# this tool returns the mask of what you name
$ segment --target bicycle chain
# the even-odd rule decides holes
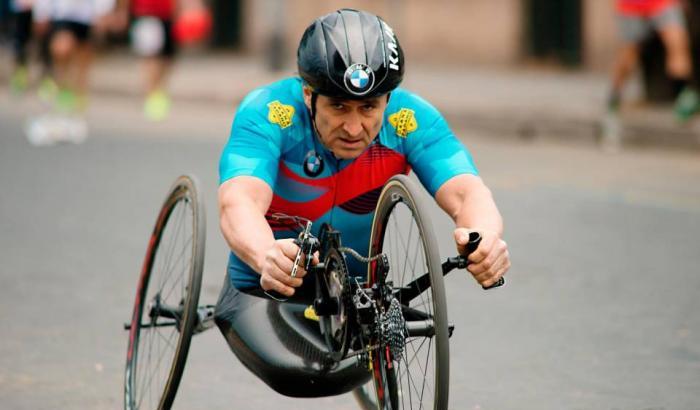
[[[378,254],[372,257],[367,257],[363,256],[353,249],[348,247],[338,247],[340,248],[336,248],[341,252],[343,252],[348,253],[356,259],[360,261],[360,262],[367,263],[374,261],[380,258],[383,254]]]

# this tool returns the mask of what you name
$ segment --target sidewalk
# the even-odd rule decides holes
[[[515,138],[563,138],[597,144],[600,139],[607,83],[605,75],[596,73],[522,69],[462,68],[426,65],[416,60],[408,69],[403,86],[419,94],[440,109],[454,128],[476,129],[497,136]],[[263,59],[229,54],[209,54],[183,54],[176,62],[170,84],[173,98],[211,103],[236,105],[253,88],[294,73],[293,66],[276,74],[266,70]],[[639,104],[629,104],[620,111],[622,145],[645,145],[700,150],[700,117],[683,127],[675,122],[670,107],[652,107]],[[91,79],[93,92],[141,96],[141,76],[139,60],[126,52],[114,52],[96,58]],[[640,92],[631,87],[631,100]]]

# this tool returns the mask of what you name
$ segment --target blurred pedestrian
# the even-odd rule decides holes
[[[29,74],[27,66],[27,54],[28,44],[31,36],[33,0],[12,0],[9,2],[11,17],[11,32],[13,59],[12,73],[10,79],[10,88],[15,93],[23,93],[27,88],[29,84]]]
[[[608,106],[610,112],[616,112],[619,108],[624,85],[631,72],[636,68],[639,59],[640,45],[653,31],[657,32],[663,42],[666,52],[666,70],[679,94],[675,106],[675,114],[679,120],[685,121],[700,109],[700,98],[697,92],[691,85],[692,66],[688,33],[682,8],[678,0],[616,0],[616,8],[619,30],[622,41],[613,70]]]
[[[8,30],[9,32],[8,26],[10,14],[10,0],[0,0],[0,44],[2,44],[8,36]]]
[[[87,107],[87,92],[92,55],[91,36],[104,31],[103,17],[113,10],[114,0],[35,0],[33,19],[38,35],[47,35],[53,68],[53,76],[59,89],[54,104],[55,112],[31,121],[27,130],[30,141],[38,144],[47,143],[56,139],[80,142],[87,137],[87,124],[84,118],[84,113]]]
[[[144,59],[144,78],[145,96],[143,108],[144,116],[153,121],[160,121],[166,119],[171,109],[171,100],[167,91],[167,80],[172,68],[178,44],[188,43],[192,39],[193,32],[199,24],[211,25],[211,19],[208,11],[200,0],[119,0],[118,9],[117,26],[125,25],[129,15],[133,18],[131,23],[130,34],[133,50]]]
[[[41,66],[41,79],[39,91],[39,96],[44,100],[51,100],[56,91],[56,87],[50,76],[50,58],[46,36],[37,36],[32,27],[32,11],[35,0],[9,0],[11,16],[11,37],[13,56],[13,65],[10,80],[10,88],[15,93],[20,94],[26,91],[30,84],[29,62],[30,58],[30,44],[33,38],[39,46]]]

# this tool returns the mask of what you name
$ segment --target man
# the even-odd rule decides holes
[[[38,94],[40,98],[50,104],[57,91],[57,87],[51,76],[51,59],[49,53],[48,39],[46,35],[40,36],[33,32],[33,21],[32,10],[34,6],[34,0],[13,0],[8,3],[13,13],[12,38],[14,57],[14,65],[10,83],[11,90],[18,95],[24,93],[30,85],[29,55],[30,43],[33,36],[38,45],[40,54],[41,70]]]
[[[176,43],[172,33],[172,25],[179,0],[119,0],[114,23],[116,30],[120,31],[128,25],[129,14],[135,18],[130,31],[133,48],[143,59],[146,94],[143,106],[144,117],[153,121],[163,121],[170,113],[171,101],[166,91],[166,83],[176,52]]]
[[[32,0],[15,0],[9,3],[13,18],[12,25],[12,36],[14,64],[10,82],[10,87],[13,92],[17,94],[23,93],[29,87],[29,74],[27,64],[28,60],[27,55],[28,44],[31,36],[32,18]]]
[[[71,113],[84,110],[92,56],[91,36],[95,30],[100,32],[104,29],[103,18],[112,11],[113,0],[82,0],[78,1],[56,0],[36,0],[34,8],[34,20],[39,33],[48,33],[50,50],[54,67],[55,79],[60,89],[57,102],[59,110]]]
[[[87,94],[93,54],[92,44],[92,35],[104,33],[105,27],[104,17],[113,10],[113,0],[35,0],[33,15],[36,31],[39,36],[47,36],[52,64],[52,71],[58,90],[55,100],[55,113],[32,119],[26,130],[28,139],[34,144],[39,145],[49,144],[59,141],[70,141],[78,143],[83,142],[89,133],[85,113],[87,106]]]
[[[468,152],[455,137],[438,111],[416,95],[397,87],[402,80],[405,66],[403,52],[391,28],[380,18],[367,12],[344,9],[319,18],[306,29],[298,49],[298,69],[301,78],[289,78],[255,90],[242,101],[221,159],[219,198],[221,230],[231,249],[228,271],[231,284],[240,291],[256,295],[273,291],[290,298],[304,283],[305,271],[301,267],[294,278],[290,276],[298,248],[293,241],[294,234],[283,226],[270,226],[265,217],[277,212],[311,219],[317,229],[325,221],[341,232],[344,245],[357,249],[367,249],[374,205],[361,210],[344,205],[359,198],[376,204],[376,192],[392,176],[412,169],[439,204],[456,222],[454,237],[459,251],[463,253],[470,229],[480,231],[483,239],[477,250],[469,256],[469,271],[482,286],[492,285],[508,270],[510,263],[507,247],[502,238],[502,220],[489,190],[480,178]],[[366,271],[349,263],[350,275],[365,275]]]
[[[635,68],[639,59],[640,45],[654,30],[658,33],[664,45],[666,52],[666,70],[669,76],[674,82],[675,87],[680,93],[676,102],[675,111],[676,117],[681,121],[687,121],[700,107],[700,99],[696,90],[691,87],[690,82],[692,71],[692,63],[690,54],[689,41],[684,15],[678,0],[617,0],[616,7],[621,38],[623,43],[618,52],[612,75],[611,88],[608,103],[608,107],[611,112],[617,111],[620,103],[622,90],[628,76]]]

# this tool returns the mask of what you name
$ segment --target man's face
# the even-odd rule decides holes
[[[378,134],[381,128],[388,100],[387,96],[383,96],[361,100],[347,100],[331,98],[319,95],[316,102],[316,125],[321,141],[337,158],[346,159],[355,159],[361,154]],[[304,87],[304,97],[307,107],[311,108],[311,89]]]

